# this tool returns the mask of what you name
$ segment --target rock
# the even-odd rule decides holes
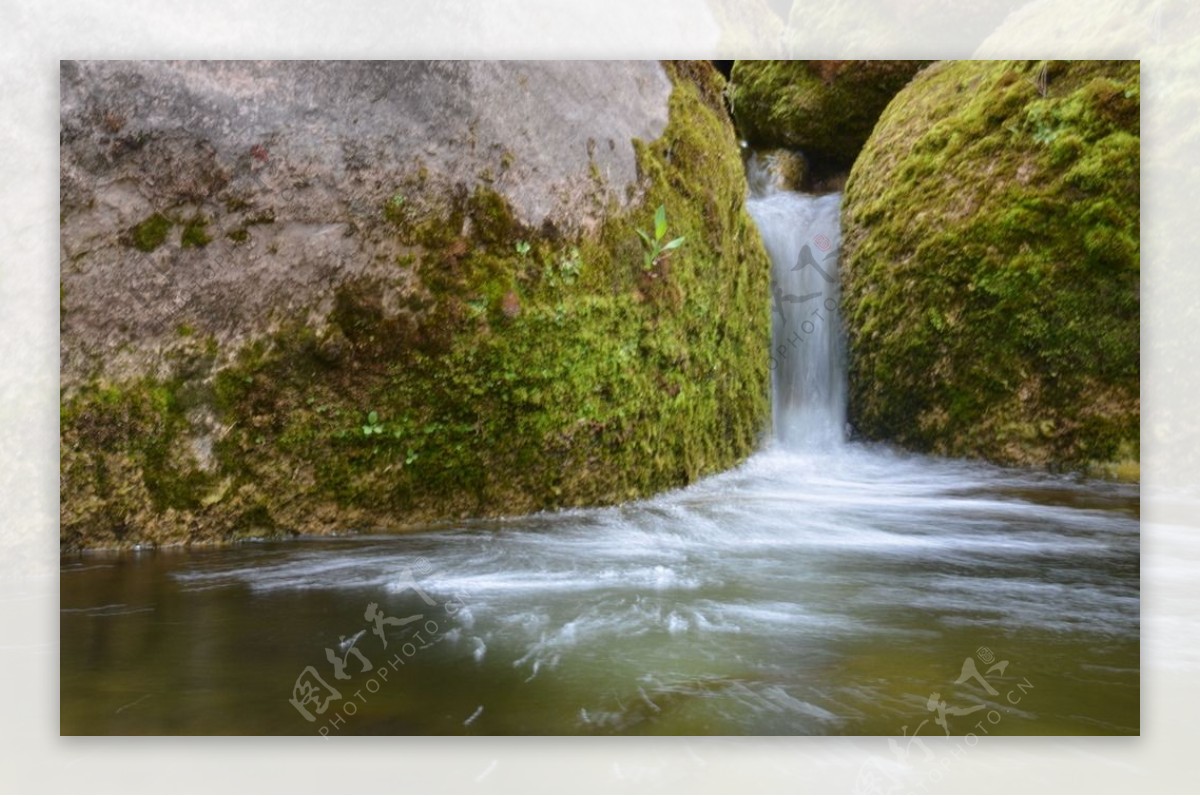
[[[730,55],[752,51],[761,55],[784,55],[780,48],[791,0],[706,0],[707,15],[715,25],[713,41],[709,48],[718,53]],[[727,78],[732,61],[715,62]]]
[[[156,348],[173,335],[179,318],[202,318],[205,332],[229,339],[261,330],[283,293],[298,307],[327,294],[331,275],[386,273],[407,250],[395,235],[384,235],[388,218],[437,214],[447,198],[483,185],[504,198],[517,221],[528,227],[594,228],[608,202],[627,207],[638,174],[632,139],[653,140],[665,129],[671,83],[655,63],[602,64],[463,62],[324,63],[314,62],[67,62],[62,70],[62,247],[70,268],[64,369],[69,375],[98,361],[107,373],[119,364],[105,353],[124,344],[135,350]],[[98,336],[97,320],[123,315],[121,327]],[[135,354],[119,361],[137,371],[145,365]],[[591,113],[609,105],[622,107],[622,113]]]
[[[828,0],[819,4],[807,0],[793,0],[782,39],[786,53],[801,54],[833,50],[844,55],[866,58],[883,53],[911,52],[933,48],[945,57],[968,57],[978,44],[993,31],[1018,4],[1006,2],[980,2],[976,0],[906,0],[894,2],[864,4],[855,0]]]
[[[746,190],[736,139],[721,105],[722,79],[707,63],[391,62],[66,62],[62,68],[61,152],[62,542],[65,547],[235,538],[249,528],[311,533],[619,501],[678,485],[733,464],[752,450],[766,417],[767,260],[742,206]],[[645,292],[639,229],[652,229],[657,206],[665,204],[671,235],[687,241]]]
[[[1138,62],[1021,62],[942,62],[924,71],[890,103],[850,173],[843,205],[843,301],[851,351],[851,422],[862,436],[947,455],[981,457],[1004,463],[1076,467],[1139,459],[1139,78]]]
[[[1067,0],[1031,0],[1014,8],[988,32],[972,56],[976,58],[994,58],[1001,54],[1029,55],[1045,52],[1045,47],[1054,46],[1056,55],[1082,58],[1104,55],[1110,58],[1152,58],[1162,55],[1154,49],[1170,42],[1169,30],[1178,26],[1179,30],[1193,29],[1197,11],[1186,4],[1173,8],[1131,0],[1112,0],[1094,5],[1085,16],[1076,13]],[[1181,39],[1177,40],[1185,49],[1191,44]],[[1175,56],[1187,56],[1181,49]]]
[[[751,151],[747,153],[747,177],[751,193],[760,196],[779,190],[801,191],[806,188],[808,181],[808,165],[802,153],[781,149],[759,151]]]
[[[928,61],[736,61],[732,75],[731,105],[739,132],[753,146],[761,148],[779,147],[802,150],[818,170],[828,171],[845,170],[849,168],[888,102]]]

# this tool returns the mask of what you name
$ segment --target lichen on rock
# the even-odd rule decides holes
[[[851,421],[861,435],[947,455],[983,457],[994,461],[1135,474],[1139,451],[1139,78],[1137,61],[1003,62],[942,62],[922,72],[888,106],[852,170],[844,198],[843,300],[850,344]]]

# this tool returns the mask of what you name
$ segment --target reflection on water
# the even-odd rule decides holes
[[[253,544],[225,550],[72,557],[62,563],[62,733],[270,733],[274,734],[475,733],[900,734],[902,725],[925,734],[964,734],[995,713],[990,734],[1127,734],[1139,732],[1138,488],[852,446],[812,456],[771,448],[739,468],[676,492],[627,506],[456,524],[407,535],[363,535]],[[969,657],[980,678],[962,677]]]

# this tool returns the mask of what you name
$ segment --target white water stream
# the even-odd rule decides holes
[[[62,574],[63,733],[426,733],[901,734],[901,726],[940,735],[932,692],[952,707],[983,705],[1002,717],[990,734],[1137,733],[1139,725],[1138,488],[911,454],[845,441],[845,353],[837,312],[838,197],[774,192],[749,202],[772,258],[774,440],[739,468],[677,491],[619,507],[460,523],[402,536],[368,535],[268,543],[229,550],[64,562]],[[289,702],[297,678],[309,664],[342,694],[310,723]],[[364,630],[356,645],[374,669],[402,658],[382,685],[349,658],[349,680],[335,680],[324,651]],[[959,677],[967,657],[983,671],[991,654],[1010,663],[988,678],[997,695]],[[371,602],[393,619],[422,613],[421,623],[385,625],[386,648],[363,615]],[[947,720],[954,735],[968,732],[980,714]],[[1004,699],[1023,680],[1033,685],[1018,706]]]

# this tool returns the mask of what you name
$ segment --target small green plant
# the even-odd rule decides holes
[[[542,273],[543,278],[550,287],[555,288],[573,285],[578,279],[582,266],[581,256],[578,247],[572,247],[562,252],[557,263],[547,266]]]
[[[1048,145],[1056,140],[1062,131],[1056,127],[1050,122],[1039,119],[1032,134],[1033,140],[1040,145]]]
[[[395,193],[386,201],[384,209],[384,215],[387,220],[394,224],[398,224],[404,220],[406,199],[401,193]]]
[[[516,242],[515,249],[517,254],[524,258],[528,257],[531,247],[529,243],[523,240]]]
[[[559,264],[559,270],[562,281],[566,285],[572,285],[578,278],[582,265],[579,249],[573,246],[568,252],[564,253],[563,257]]]
[[[681,246],[686,241],[684,236],[678,237],[664,244],[663,239],[667,236],[668,226],[665,205],[660,205],[655,212],[653,238],[641,229],[635,230],[642,240],[644,249],[644,260],[643,267],[646,272],[651,271],[665,260],[669,252]]]
[[[361,427],[363,435],[368,437],[374,435],[380,435],[384,433],[384,425],[379,421],[379,417],[376,411],[370,411],[367,416],[367,422]]]
[[[1061,123],[1054,113],[1043,106],[1035,106],[1028,112],[1025,122],[1026,129],[1031,129],[1030,134],[1035,143],[1045,146],[1054,142],[1062,133]]]

